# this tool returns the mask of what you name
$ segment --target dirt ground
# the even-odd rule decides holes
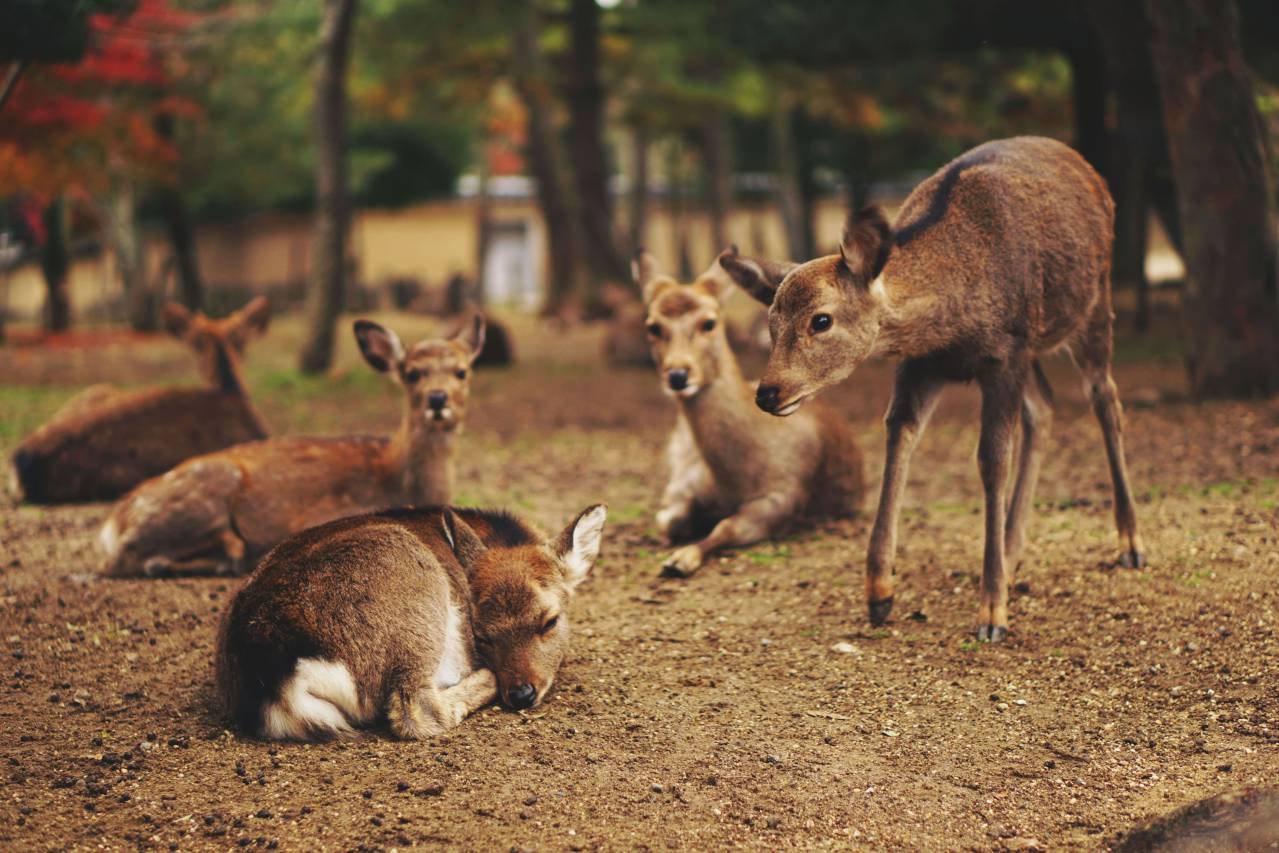
[[[383,849],[428,845],[460,849],[1099,849],[1126,844],[1144,850],[1168,833],[1127,834],[1213,796],[1228,793],[1204,849],[1252,849],[1279,837],[1279,809],[1265,827],[1247,823],[1279,775],[1279,401],[1188,403],[1172,331],[1144,340],[1122,331],[1117,379],[1128,402],[1127,442],[1150,568],[1119,570],[1101,437],[1070,364],[1050,363],[1059,405],[1026,562],[1016,577],[1010,641],[994,648],[973,643],[981,543],[975,390],[950,389],[915,458],[901,533],[900,582],[894,619],[884,631],[867,627],[861,584],[869,515],[723,556],[688,581],[655,580],[663,552],[651,519],[666,472],[661,449],[674,414],[650,370],[612,372],[598,364],[598,329],[559,334],[516,324],[517,367],[478,374],[459,470],[459,503],[508,506],[555,530],[583,505],[604,499],[611,506],[602,560],[573,607],[574,648],[546,705],[522,716],[489,708],[434,742],[398,743],[381,734],[325,745],[270,745],[232,735],[212,708],[211,659],[215,627],[238,580],[105,581],[94,578],[96,529],[108,507],[0,508],[0,762],[0,848]],[[128,384],[194,380],[186,357],[167,341],[111,343],[0,349],[0,449],[4,452],[83,384],[107,379]],[[395,391],[360,363],[346,337],[337,376],[302,380],[291,369],[299,328],[286,319],[248,356],[250,383],[267,420],[277,432],[389,430],[399,415]],[[892,367],[876,363],[831,395],[860,432],[871,482],[877,484]],[[429,328],[423,319],[390,317],[406,338]]]

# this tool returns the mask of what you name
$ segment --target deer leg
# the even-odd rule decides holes
[[[494,701],[497,694],[497,686],[495,677],[489,669],[483,668],[474,671],[452,687],[442,690],[433,690],[426,703],[437,720],[446,728],[452,728],[480,708]]]
[[[896,553],[896,530],[901,498],[904,492],[911,455],[930,418],[944,382],[914,362],[905,362],[899,367],[893,396],[885,420],[887,431],[887,445],[880,499],[871,535],[867,560],[866,593],[871,625],[880,626],[888,619],[892,609],[895,581],[893,565]]]
[[[662,574],[666,576],[687,577],[701,567],[707,556],[725,548],[751,544],[765,539],[782,523],[795,515],[802,501],[797,494],[774,492],[743,504],[738,512],[720,521],[706,538],[680,548],[673,552],[663,565]]]
[[[714,480],[682,415],[668,445],[668,458],[670,478],[661,498],[661,508],[656,515],[655,521],[668,542],[672,544],[706,535],[709,528],[704,517],[714,504]]]
[[[1122,432],[1122,408],[1115,383],[1108,369],[1091,380],[1090,389],[1094,411],[1102,430],[1113,486],[1115,519],[1122,550],[1118,563],[1125,568],[1143,568],[1147,562],[1137,528],[1136,513],[1127,475]]]
[[[1017,413],[1022,408],[1025,395],[1027,365],[1013,366],[1004,364],[997,367],[981,377],[982,398],[981,431],[978,452],[978,458],[985,497],[985,540],[983,570],[981,579],[979,624],[977,635],[979,641],[998,642],[1006,637],[1008,622],[1007,606],[1008,584],[1004,550],[1006,526],[1005,499]]]
[[[1027,540],[1026,531],[1040,469],[1053,418],[1052,392],[1037,359],[1032,363],[1033,375],[1026,385],[1021,408],[1022,442],[1015,488],[1008,515],[1005,537],[1005,558],[1009,566],[1016,571]]]

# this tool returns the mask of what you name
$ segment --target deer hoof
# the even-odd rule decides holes
[[[979,642],[999,643],[1004,641],[1007,635],[1007,630],[1006,626],[992,625],[983,625],[978,628],[977,633],[977,638]]]
[[[703,555],[700,548],[695,545],[688,545],[676,550],[664,563],[661,570],[661,577],[667,577],[684,578],[692,575],[702,565]]]
[[[1123,552],[1119,559],[1119,566],[1126,569],[1141,569],[1146,567],[1146,557],[1144,553],[1135,549],[1130,549]]]
[[[878,627],[884,625],[887,621],[892,610],[895,597],[891,596],[877,600],[871,600],[868,605],[870,623],[874,627]]]

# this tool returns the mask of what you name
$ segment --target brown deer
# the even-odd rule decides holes
[[[113,508],[102,529],[99,541],[106,555],[103,572],[116,576],[205,573],[241,573],[285,537],[315,524],[384,507],[405,504],[446,504],[451,497],[455,448],[468,401],[472,363],[483,344],[485,322],[479,314],[458,336],[445,340],[424,340],[406,351],[394,332],[372,321],[358,320],[353,328],[363,356],[372,368],[391,376],[403,389],[406,403],[400,428],[393,436],[285,437],[250,443],[194,458],[134,489]]]
[[[385,719],[396,736],[412,739],[440,734],[495,698],[514,711],[535,707],[549,691],[570,643],[567,604],[598,556],[606,511],[600,504],[586,509],[553,541],[525,522],[504,512],[436,507],[395,510],[340,520],[299,533],[273,550],[233,599],[220,631],[217,652],[218,689],[237,727],[266,738],[306,740],[350,733],[353,728]]]
[[[21,442],[11,457],[16,493],[33,503],[58,503],[115,499],[145,480],[168,470],[188,458],[267,436],[267,431],[248,398],[239,363],[247,343],[267,330],[270,314],[269,303],[260,296],[226,318],[212,319],[171,302],[162,311],[167,331],[193,349],[207,388],[159,388],[125,392],[108,385],[94,385],[71,399],[49,421]]]
[[[867,592],[871,623],[885,622],[893,603],[897,518],[910,456],[946,382],[977,381],[983,398],[978,459],[985,495],[985,556],[980,588],[979,640],[999,641],[1007,634],[1007,565],[1017,565],[1026,543],[1026,526],[1052,416],[1052,395],[1037,357],[1061,348],[1068,351],[1081,371],[1103,434],[1113,484],[1115,517],[1122,548],[1120,565],[1137,568],[1145,564],[1123,454],[1120,399],[1110,371],[1113,323],[1109,284],[1114,205],[1103,180],[1073,149],[1050,139],[1026,137],[988,142],[960,156],[918,186],[904,202],[895,232],[878,209],[867,209],[849,219],[838,254],[797,265],[763,264],[727,251],[720,260],[739,282],[769,308],[773,350],[757,393],[757,406],[775,415],[788,416],[819,389],[847,378],[865,358],[881,354],[901,359],[887,416],[887,451],[880,502],[869,546]],[[1009,506],[1005,495],[1018,416],[1024,431],[1017,476]]]
[[[733,283],[717,262],[692,284],[683,286],[662,273],[651,253],[640,250],[633,263],[633,274],[647,302],[647,333],[665,392],[676,399],[679,411],[668,449],[670,477],[656,522],[672,544],[700,538],[677,549],[662,566],[666,575],[688,576],[697,570],[708,556],[721,549],[754,543],[780,532],[800,517],[843,517],[855,514],[863,504],[863,461],[850,427],[830,409],[817,404],[796,418],[784,422],[761,413],[753,404],[755,387],[744,379],[725,332],[720,303]]]

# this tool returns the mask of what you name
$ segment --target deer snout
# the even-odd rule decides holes
[[[759,409],[769,413],[775,413],[779,406],[780,402],[780,390],[778,386],[762,384],[758,386],[756,396],[756,404]]]
[[[535,687],[527,682],[510,687],[506,692],[505,704],[513,710],[524,710],[532,707],[536,704],[538,693]]]
[[[689,372],[687,368],[674,368],[667,371],[667,382],[672,391],[682,391],[688,386]]]
[[[426,399],[428,408],[437,412],[441,411],[447,406],[448,396],[445,391],[436,390],[429,392]]]

